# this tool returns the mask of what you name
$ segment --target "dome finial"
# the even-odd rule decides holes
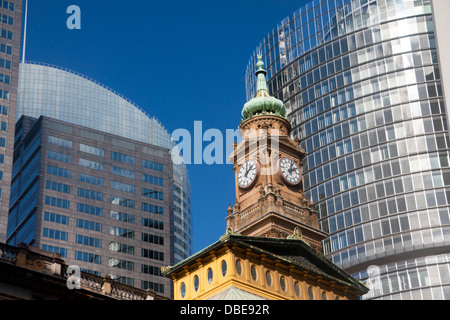
[[[258,71],[262,71],[266,72],[265,71],[264,69],[265,65],[263,61],[263,57],[261,51],[259,51],[258,50],[257,57],[258,62],[257,62],[256,66],[258,69],[256,73],[260,72]]]
[[[262,51],[257,52],[257,57],[258,61],[256,65],[257,69],[256,73],[255,74],[257,77],[257,95],[264,95],[269,96],[268,91],[266,76],[267,74],[266,70],[264,69],[265,65],[263,61]]]
[[[242,113],[244,120],[260,115],[273,115],[281,117],[285,119],[286,115],[286,110],[283,102],[275,98],[270,96],[269,92],[266,78],[267,74],[266,70],[264,69],[265,65],[263,61],[263,55],[261,51],[257,51],[257,57],[256,70],[255,74],[257,78],[256,82],[256,86],[257,92],[255,98],[245,104]]]

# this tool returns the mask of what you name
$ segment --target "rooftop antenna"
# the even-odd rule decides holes
[[[27,22],[27,14],[28,4],[28,0],[25,1],[25,6],[24,29],[23,49],[22,56],[22,63],[26,62],[25,61],[26,44]]]

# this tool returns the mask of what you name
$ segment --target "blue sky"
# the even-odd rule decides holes
[[[194,121],[202,121],[204,131],[211,128],[222,130],[235,129],[239,126],[241,109],[246,102],[244,76],[249,57],[260,42],[280,21],[305,4],[306,0],[184,0],[157,0],[138,0],[134,1],[114,0],[29,0],[26,51],[26,60],[44,62],[73,70],[99,81],[123,95],[160,120],[170,133],[179,128],[183,128],[193,132]],[[231,165],[188,165],[192,188],[194,227],[194,253],[217,240],[226,230],[226,218],[228,203],[234,204],[235,198],[234,174]],[[81,10],[81,30],[70,30],[65,26],[69,15],[65,12],[70,5],[78,5]]]

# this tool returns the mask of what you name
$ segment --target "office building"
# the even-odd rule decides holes
[[[160,276],[160,266],[183,259],[192,249],[192,227],[189,180],[185,165],[174,165],[169,152],[172,146],[169,134],[156,119],[150,117],[135,105],[108,88],[88,78],[61,68],[37,64],[22,64],[20,72],[18,120],[17,125],[7,242],[9,245],[30,244],[45,250],[58,253],[69,263],[100,276],[111,276],[117,281],[143,289],[151,289],[166,296],[171,296],[171,287],[167,279]]]
[[[14,131],[16,119],[17,90],[20,58],[22,19],[22,0],[2,0],[0,3],[0,243],[6,241],[7,219],[8,215],[11,174],[13,158],[14,140]]]
[[[11,193],[11,207],[8,222],[8,244],[16,246],[22,243],[29,244],[50,252],[58,253],[71,265],[75,265],[96,275],[107,276],[125,284],[145,289],[149,287],[162,294],[170,287],[158,274],[160,262],[173,260],[171,245],[173,234],[171,208],[173,200],[172,178],[173,174],[170,158],[165,157],[167,150],[126,139],[43,117],[36,119],[24,116],[18,121],[16,129],[17,134]]]
[[[306,152],[303,175],[306,199],[312,198],[319,213],[320,228],[329,235],[323,242],[324,254],[336,264],[357,278],[371,285],[371,290],[363,299],[450,299],[450,221],[449,217],[450,185],[448,115],[448,63],[446,55],[449,5],[448,1],[412,0],[317,0],[308,3],[279,23],[262,41],[256,51],[261,51],[267,66],[269,93],[284,102],[293,127],[292,136],[300,139]],[[257,91],[253,72],[257,61],[256,52],[249,62],[246,76],[247,98],[252,98]]]

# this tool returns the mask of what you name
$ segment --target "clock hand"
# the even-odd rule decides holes
[[[248,173],[252,170],[253,170],[253,164],[246,172],[245,176],[247,177]]]
[[[245,173],[244,175],[246,178],[250,170],[250,168],[248,168]]]
[[[290,167],[290,169],[288,169],[290,175],[295,169],[294,164],[291,164]]]

